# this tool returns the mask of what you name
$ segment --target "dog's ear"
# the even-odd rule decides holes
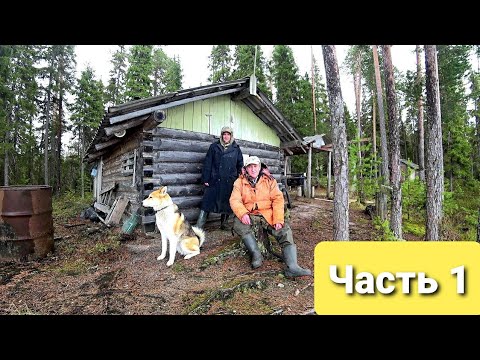
[[[167,192],[167,186],[163,186],[161,190],[162,195],[163,194],[166,194]]]

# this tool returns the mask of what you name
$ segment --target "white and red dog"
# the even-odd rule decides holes
[[[181,255],[185,255],[184,259],[188,259],[199,254],[201,246],[205,239],[205,234],[203,230],[191,225],[185,218],[184,214],[178,211],[178,207],[167,193],[167,187],[163,186],[151,193],[141,204],[145,207],[152,207],[156,213],[156,224],[161,234],[161,254],[156,260],[161,260],[166,257],[167,247],[167,241],[169,245],[169,259],[166,266],[171,266],[174,262],[177,250]]]

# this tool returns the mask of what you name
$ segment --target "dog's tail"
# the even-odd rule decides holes
[[[200,241],[200,248],[205,240],[205,232],[201,229],[195,226],[192,226],[192,229],[199,239]]]

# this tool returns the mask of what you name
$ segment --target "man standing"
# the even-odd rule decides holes
[[[284,220],[284,199],[276,181],[270,174],[265,164],[262,164],[258,157],[251,156],[245,160],[245,173],[235,181],[230,199],[230,205],[235,215],[233,227],[236,233],[240,235],[251,256],[251,265],[253,269],[262,266],[263,258],[252,230],[253,218],[258,216],[260,226],[273,236],[279,242],[287,268],[285,270],[285,275],[291,277],[311,275],[311,271],[300,267],[297,263],[297,250],[293,238],[292,232],[288,222]]]
[[[221,229],[224,229],[229,216],[232,212],[229,201],[234,182],[240,173],[243,166],[243,156],[240,148],[233,138],[233,129],[228,126],[224,126],[221,130],[220,139],[213,142],[210,146],[205,158],[202,173],[202,182],[205,186],[205,190],[201,205],[201,209],[196,226],[202,229],[210,212],[221,214]]]

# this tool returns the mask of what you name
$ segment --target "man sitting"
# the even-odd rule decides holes
[[[297,262],[297,252],[289,222],[284,220],[284,199],[276,181],[270,174],[265,164],[262,164],[258,157],[250,156],[244,163],[245,172],[234,183],[233,190],[229,200],[231,208],[236,216],[234,220],[233,229],[241,237],[251,256],[251,264],[254,269],[262,266],[263,258],[252,230],[252,217],[263,217],[265,221],[259,221],[261,227],[276,238],[281,248],[284,260],[286,264],[285,275],[291,277],[311,275],[311,270],[300,268]]]

